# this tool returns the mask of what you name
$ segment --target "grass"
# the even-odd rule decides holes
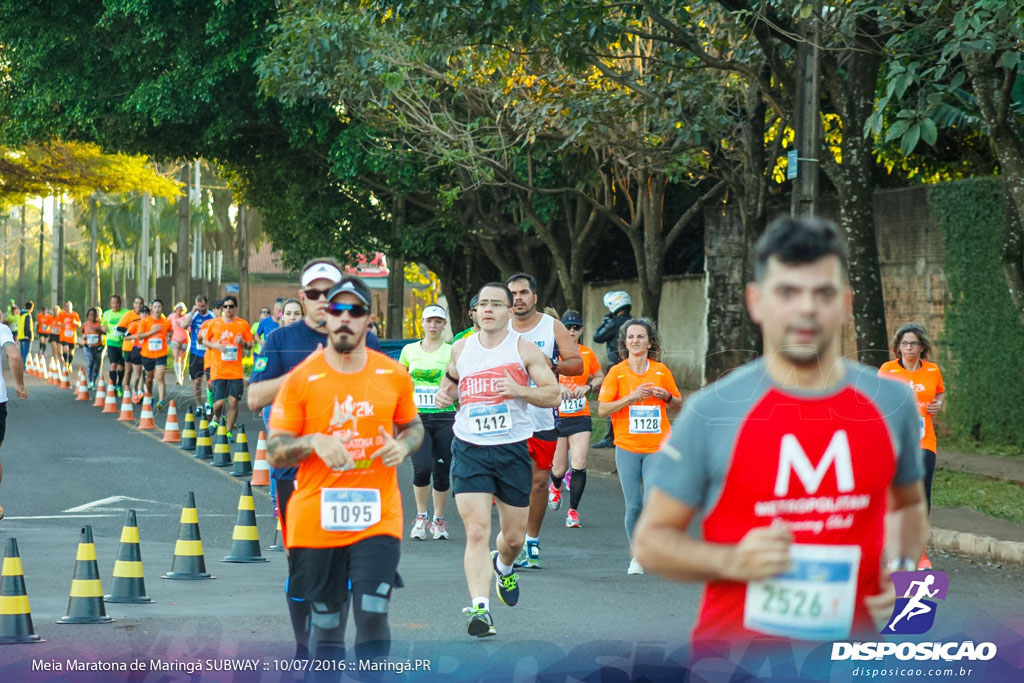
[[[1019,444],[1002,444],[980,443],[969,438],[960,438],[952,436],[940,439],[941,449],[973,454],[992,455],[1011,458],[1024,458],[1024,451]]]
[[[1024,487],[1012,482],[990,478],[975,474],[939,469],[935,472],[932,487],[932,506],[953,507],[961,506],[970,508],[987,515],[1024,524]]]

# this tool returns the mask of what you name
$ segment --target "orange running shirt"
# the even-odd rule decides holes
[[[610,416],[614,435],[614,444],[622,449],[638,453],[652,453],[659,450],[661,444],[670,434],[670,424],[667,418],[666,402],[650,397],[639,402],[625,406]],[[627,359],[609,368],[599,394],[599,402],[612,402],[623,398],[634,391],[642,384],[651,383],[658,387],[666,389],[673,397],[679,397],[680,393],[668,368],[658,361],[649,360],[646,372],[642,375],[636,374],[628,365]]]
[[[140,315],[133,310],[129,310],[118,322],[116,325],[117,328],[124,328],[129,331],[125,334],[131,334],[130,327],[132,323],[140,319]],[[131,351],[135,345],[134,340],[125,339],[122,343],[122,350],[126,352]]]
[[[41,313],[37,315],[37,328],[40,335],[46,335],[50,334],[51,327],[53,316],[47,313]]]
[[[933,401],[937,394],[944,393],[944,385],[939,367],[934,363],[928,361],[920,360],[921,366],[917,371],[912,372],[902,366],[899,360],[893,360],[883,364],[877,373],[881,376],[908,383],[918,399],[919,420],[921,431],[921,438],[920,447],[933,452],[937,451],[937,443],[932,416],[927,411],[927,405]]]
[[[81,320],[77,312],[70,313],[62,311],[58,316],[59,333],[61,342],[67,344],[76,344],[77,331],[81,325]]]
[[[580,344],[578,348],[583,360],[584,371],[580,374],[572,376],[559,375],[560,385],[573,389],[584,386],[590,376],[597,374],[600,370],[600,363],[595,353],[587,347]],[[559,408],[559,416],[563,418],[571,417],[590,416],[590,407],[585,396],[577,399],[563,398]]]
[[[316,433],[352,437],[346,446],[356,462],[355,470],[333,471],[315,453],[300,463],[294,490],[287,507],[286,543],[288,547],[322,548],[348,546],[370,536],[384,535],[402,538],[403,516],[396,468],[385,466],[374,454],[383,444],[380,427],[393,434],[394,426],[407,424],[417,416],[413,382],[405,367],[382,354],[367,349],[367,364],[357,373],[342,373],[331,368],[320,349],[290,372],[278,392],[271,411],[269,428],[301,436]]]
[[[232,347],[223,351],[216,349],[208,349],[205,356],[210,358],[211,380],[224,379],[243,379],[242,354],[242,349],[240,345],[233,343],[237,335],[241,335],[244,342],[251,343],[253,339],[249,323],[243,319],[237,318],[229,323],[219,318],[204,323],[201,330],[205,330],[205,340],[216,343],[228,344]]]
[[[150,315],[139,322],[137,334],[141,334],[145,333],[158,326],[161,330],[141,341],[142,346],[141,353],[142,357],[149,358],[163,358],[167,356],[168,350],[167,335],[171,330],[171,322],[165,318],[154,320]]]
[[[83,341],[87,347],[98,347],[102,345],[103,341],[103,335],[101,326],[99,322],[91,322],[87,321],[82,324],[83,334]]]

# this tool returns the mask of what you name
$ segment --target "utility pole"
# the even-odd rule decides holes
[[[791,214],[796,217],[812,217],[816,214],[818,198],[819,154],[823,153],[821,141],[820,98],[820,26],[821,0],[815,0],[813,12],[802,32],[802,39],[797,48],[797,56],[799,68],[796,97],[796,132],[794,144],[796,154],[790,154],[790,164],[798,167],[792,190]]]
[[[37,303],[40,308],[45,308],[43,301],[43,268],[44,246],[45,216],[45,198],[41,198],[40,204],[38,257],[37,270],[38,274],[37,285]],[[53,305],[51,300],[50,305]]]
[[[60,267],[62,259],[62,245],[63,209],[59,196],[54,196],[52,200],[52,207],[51,264],[51,284],[50,289],[52,305],[63,306],[62,293],[59,288],[60,274]]]
[[[88,292],[86,305],[98,304],[102,306],[101,295],[101,287],[97,256],[98,246],[98,203],[94,194],[90,199],[90,264]]]
[[[4,303],[3,312],[6,316],[7,312],[8,257],[9,246],[8,241],[9,214],[4,214],[0,218],[3,222],[3,234],[2,245],[0,245],[0,253],[3,259],[2,266],[3,270],[2,283],[2,299]],[[13,331],[17,334],[17,328]]]
[[[151,195],[147,192],[142,195],[142,213],[141,242],[139,252],[140,256],[139,271],[136,278],[139,294],[145,302],[149,301],[149,277],[150,233],[150,218],[151,208],[150,199]]]
[[[191,299],[189,289],[190,279],[189,261],[190,195],[190,175],[191,164],[185,163],[180,172],[179,180],[184,184],[183,195],[178,198],[177,211],[178,223],[177,244],[177,253],[174,261],[175,289],[175,298],[185,302],[187,308],[191,308]]]
[[[27,205],[23,202],[21,209],[21,221],[19,243],[19,258],[18,281],[18,296],[19,304],[23,304],[26,299],[24,276],[26,253],[26,245],[25,247],[26,235]]]
[[[248,211],[246,205],[239,205],[237,215],[238,239],[239,295],[239,309],[237,313],[241,317],[243,309],[247,314],[245,320],[252,321],[252,305],[250,299],[249,260],[248,217]]]
[[[392,220],[393,224],[392,243],[388,256],[389,273],[388,278],[388,298],[386,326],[387,337],[393,339],[401,339],[405,336],[403,330],[404,278],[404,257],[401,246],[401,240],[406,224],[406,203],[404,195],[399,194],[394,197]]]

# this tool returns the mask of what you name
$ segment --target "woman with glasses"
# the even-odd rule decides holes
[[[561,504],[563,480],[570,495],[569,506],[565,522],[566,528],[581,528],[578,509],[586,484],[586,467],[592,429],[591,413],[587,395],[600,386],[605,375],[594,351],[579,343],[583,328],[583,318],[577,310],[568,310],[560,317],[570,336],[577,344],[583,360],[584,371],[578,375],[558,375],[561,391],[561,402],[559,407],[558,438],[550,478],[548,506],[552,510],[558,510]]]
[[[944,406],[944,386],[940,369],[936,364],[927,360],[932,354],[933,349],[924,326],[913,322],[901,325],[894,335],[891,351],[897,358],[883,364],[878,371],[879,375],[908,383],[915,394],[918,402],[921,446],[925,470],[924,483],[927,503],[930,511],[932,480],[936,465],[937,440],[932,419]],[[919,561],[918,570],[932,569],[932,565],[925,551]]]
[[[682,399],[670,370],[659,361],[662,349],[654,323],[645,318],[630,318],[619,330],[619,354],[625,359],[609,369],[600,391],[598,417],[610,417],[616,449],[615,461],[625,501],[625,525],[628,540],[631,546],[633,531],[640,514],[654,458],[650,458],[670,435],[667,408],[675,412],[682,408]],[[633,557],[628,567],[627,574],[643,574],[643,568]]]

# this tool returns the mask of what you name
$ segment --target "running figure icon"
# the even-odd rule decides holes
[[[904,616],[908,621],[913,617],[929,613],[934,607],[921,601],[925,598],[935,597],[939,592],[939,588],[928,590],[935,582],[935,575],[929,574],[921,581],[914,581],[910,583],[903,597],[909,599],[903,610],[892,621],[888,626],[889,630],[895,632],[895,626]]]

